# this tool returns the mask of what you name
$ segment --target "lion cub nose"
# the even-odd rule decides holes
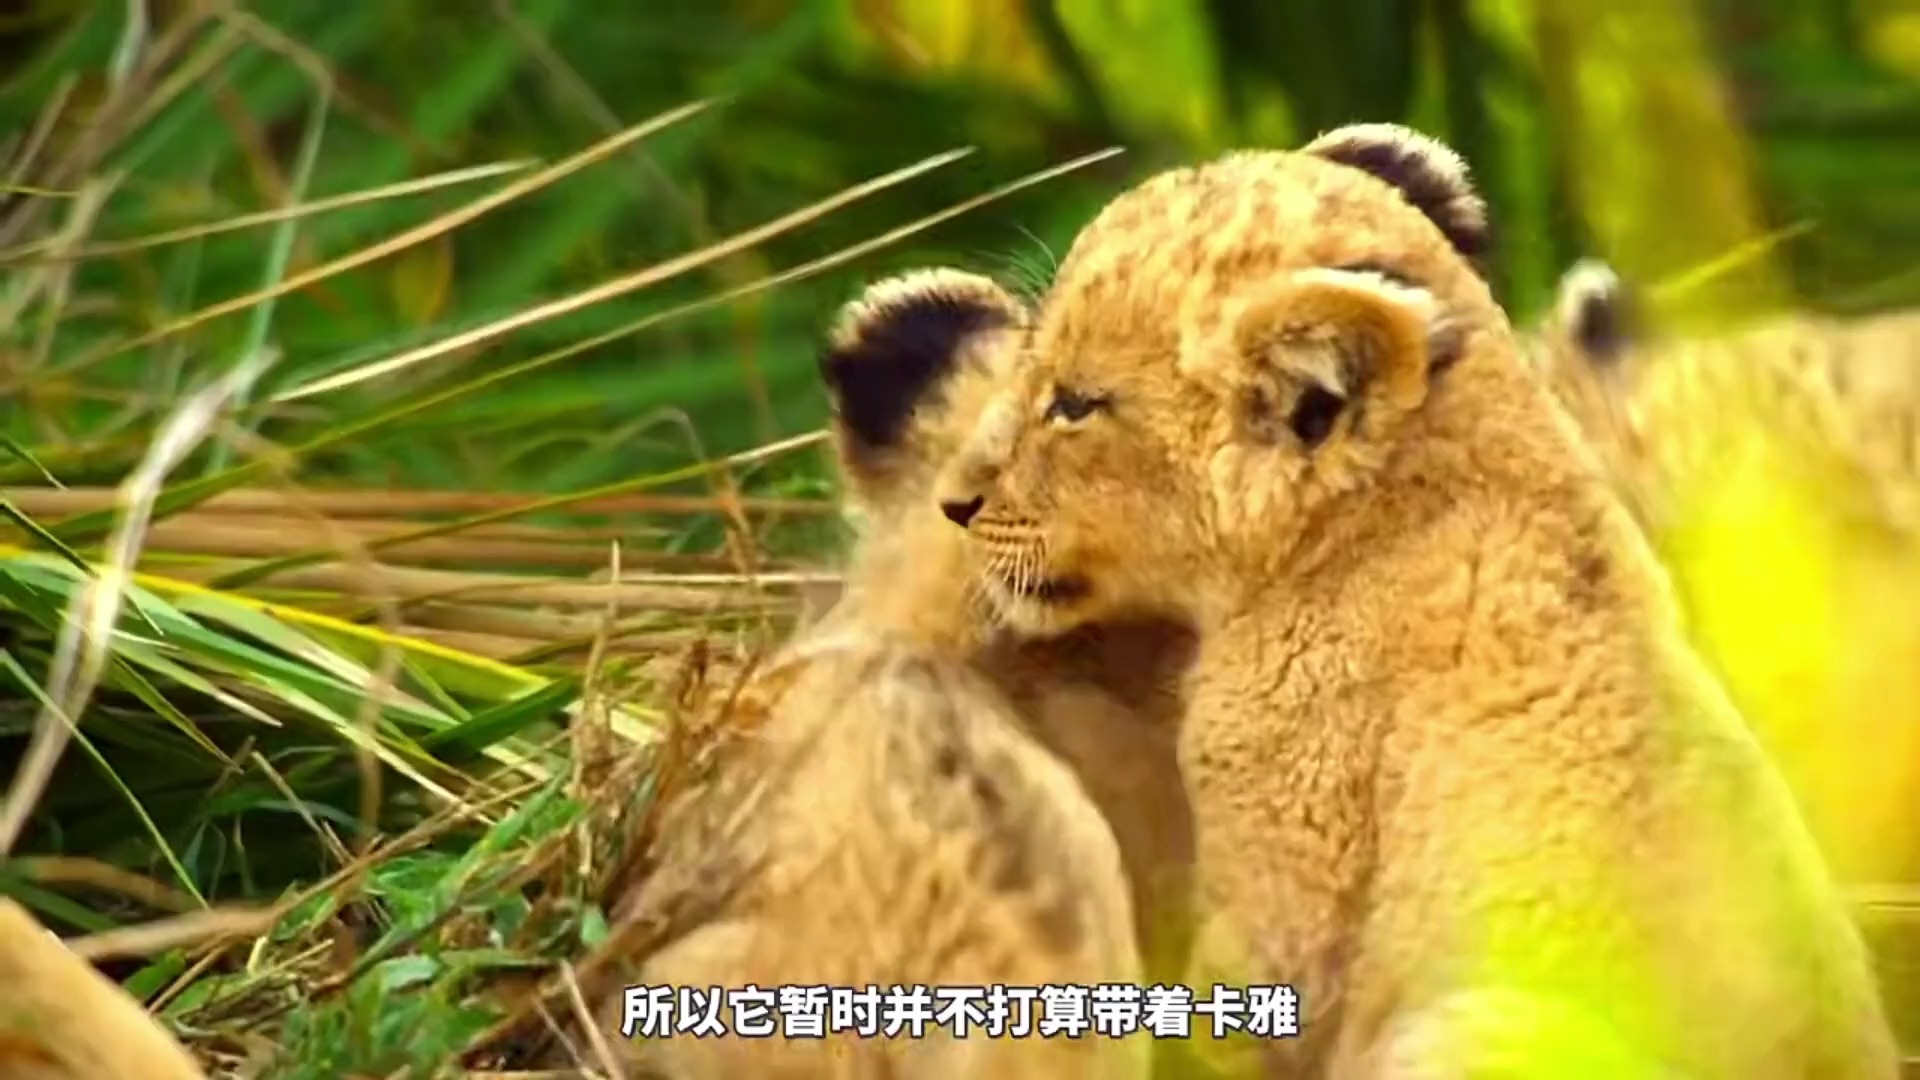
[[[963,529],[980,510],[984,504],[984,497],[976,496],[966,501],[946,500],[941,501],[941,509],[945,517]]]

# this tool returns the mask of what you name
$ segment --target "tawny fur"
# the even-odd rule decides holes
[[[963,665],[907,647],[880,630],[857,627],[805,635],[725,706],[723,746],[703,779],[668,809],[643,880],[612,914],[616,925],[649,924],[664,941],[625,973],[632,983],[696,987],[863,986],[989,987],[1138,982],[1141,976],[1124,874],[1111,831],[1070,772],[1022,731],[1004,697]],[[926,1038],[673,1038],[614,1043],[639,1074],[682,1080],[728,1080],[735,1077],[1143,1078],[1150,1048],[1139,1038],[987,1038],[977,1029],[964,1041],[930,1027]],[[621,1006],[616,996],[600,1008],[601,1029],[617,1033]]]
[[[617,923],[652,922],[670,941],[629,974],[635,982],[707,985],[1040,985],[1144,980],[1137,940],[1157,942],[1178,961],[1179,920],[1134,924],[1135,895],[1167,914],[1183,896],[1190,837],[1171,744],[1182,630],[1156,624],[1093,629],[1060,642],[1020,645],[994,633],[973,590],[962,540],[930,502],[933,471],[954,451],[1000,372],[990,361],[996,315],[1019,321],[1018,306],[988,282],[958,274],[924,274],[878,283],[842,314],[825,358],[848,500],[865,527],[843,591],[830,610],[719,711],[725,747],[699,785],[674,803],[651,847],[648,873],[615,913]],[[676,1039],[639,1046],[634,1063],[661,1076],[1143,1076],[1148,1047],[1098,1038],[984,1042],[977,1033],[970,1041],[806,1042]],[[918,304],[959,320],[948,355],[930,355],[900,314]],[[607,1002],[601,1024],[614,1027],[619,1003]]]
[[[952,270],[912,273],[875,283],[841,312],[822,365],[834,407],[832,428],[846,503],[861,527],[842,602],[824,619],[823,627],[884,625],[929,649],[965,661],[1011,698],[1024,729],[1068,764],[1114,829],[1128,874],[1139,935],[1150,978],[1175,978],[1184,964],[1193,833],[1174,747],[1181,677],[1193,653],[1193,633],[1170,619],[1144,619],[1089,625],[1055,639],[1021,639],[998,630],[971,573],[965,537],[939,512],[933,501],[934,477],[952,458],[1019,356],[1002,347],[1027,321],[1023,305],[989,279]],[[861,400],[917,362],[939,366],[877,416],[873,403]],[[862,424],[888,428],[881,440]],[[946,335],[937,324],[942,311],[949,320]]]
[[[965,528],[998,615],[1033,636],[1149,613],[1191,621],[1201,638],[1187,686],[1178,753],[1196,824],[1197,901],[1206,914],[1193,978],[1295,983],[1302,995],[1304,1035],[1225,1062],[1288,1077],[1545,1076],[1610,1061],[1603,1074],[1746,1078],[1892,1078],[1896,1056],[1862,946],[1776,774],[1678,635],[1666,584],[1639,535],[1518,353],[1513,333],[1458,241],[1403,197],[1409,170],[1432,192],[1434,144],[1396,130],[1364,170],[1308,153],[1248,153],[1158,176],[1116,200],[1080,235],[1031,326],[1004,345],[1024,357],[940,482],[940,503],[979,506]]]
[[[1920,537],[1920,311],[1902,310],[1852,317],[1797,314],[1764,319],[1714,336],[1679,338],[1651,335],[1632,321],[1633,296],[1606,265],[1586,259],[1562,277],[1554,313],[1532,343],[1528,356],[1581,428],[1642,521],[1656,528],[1670,518],[1676,492],[1692,484],[1709,483],[1735,465],[1752,438],[1764,438],[1825,491],[1828,501],[1863,526],[1909,538]]]
[[[1920,832],[1912,828],[1912,793],[1920,775],[1920,708],[1915,708],[1910,661],[1920,630],[1913,608],[1920,505],[1920,312],[1902,311],[1848,318],[1801,314],[1771,318],[1712,337],[1655,335],[1633,318],[1633,295],[1607,267],[1587,260],[1563,276],[1554,314],[1532,342],[1529,355],[1656,543],[1672,557],[1693,634],[1785,775],[1825,856],[1843,880],[1871,883],[1910,880],[1920,871]],[[1734,583],[1750,577],[1740,566],[1770,567],[1782,554],[1798,563],[1781,571],[1817,574],[1797,600],[1769,590],[1768,619],[1779,629],[1747,628]],[[1746,544],[1744,533],[1777,514],[1792,532]],[[1785,634],[1760,649],[1790,657],[1785,663],[1749,652],[1756,633]],[[1740,545],[1741,551],[1715,556],[1718,545]]]

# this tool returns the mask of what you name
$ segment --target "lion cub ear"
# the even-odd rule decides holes
[[[1595,368],[1611,368],[1622,359],[1636,334],[1633,299],[1622,281],[1606,263],[1596,259],[1582,259],[1569,268],[1560,279],[1554,306],[1554,318],[1558,331],[1585,362]]]
[[[855,497],[871,501],[893,493],[893,487],[920,473],[922,466],[937,464],[946,448],[929,426],[956,373],[982,363],[978,347],[993,335],[1025,325],[1027,310],[1005,290],[985,277],[948,269],[917,271],[877,282],[842,308],[818,365],[833,405],[831,425],[845,479]]]
[[[1229,339],[1186,351],[1181,364],[1187,373],[1213,385],[1230,403],[1239,436],[1256,444],[1289,445],[1309,454],[1357,429],[1363,435],[1377,433],[1395,417],[1417,408],[1425,398],[1430,374],[1458,357],[1462,343],[1430,293],[1369,271],[1315,268],[1295,273],[1243,302],[1230,317]]]
[[[1320,135],[1300,151],[1367,172],[1397,189],[1407,201],[1431,220],[1459,253],[1475,263],[1491,249],[1491,231],[1485,203],[1473,186],[1466,162],[1444,143],[1396,124],[1370,123],[1344,126]]]

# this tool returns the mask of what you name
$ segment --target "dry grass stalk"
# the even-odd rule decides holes
[[[172,553],[248,558],[280,557],[308,551],[312,545],[312,530],[290,520],[255,516],[214,518],[208,514],[163,521],[150,530],[150,543],[156,548]],[[454,536],[399,540],[381,550],[384,557],[440,563],[473,563],[576,568],[596,567],[602,563],[593,547],[559,540],[505,539]],[[331,521],[329,529],[362,543],[383,540],[405,533],[412,527],[404,523]]]
[[[66,943],[75,956],[90,962],[111,958],[149,957],[176,947],[197,946],[228,939],[255,938],[269,931],[282,912],[272,908],[217,908],[187,913],[138,925],[109,930],[70,940]]]
[[[300,507],[336,518],[406,518],[416,515],[482,513],[509,510],[546,496],[540,493],[414,490],[305,491],[295,494],[260,488],[242,489],[216,494],[199,507],[208,512],[224,514],[288,514]],[[722,500],[713,496],[638,493],[602,496],[569,504],[568,513],[604,515],[623,514],[695,514],[721,512]],[[45,488],[35,487],[6,487],[0,493],[31,516],[55,518],[113,507],[113,489],[92,487]],[[829,515],[839,512],[836,504],[828,500],[742,497],[737,500],[742,509],[756,514]]]
[[[119,490],[122,516],[108,543],[104,559],[77,594],[59,635],[31,740],[0,809],[0,856],[10,851],[51,777],[108,660],[110,636],[117,624],[154,505],[167,475],[201,442],[228,401],[244,392],[272,359],[268,354],[255,354],[182,403],[159,434],[145,458]]]
[[[781,612],[792,604],[777,594],[792,587],[771,584],[753,596],[740,582],[719,586],[691,586],[664,584],[602,583],[579,579],[389,566],[317,566],[286,571],[274,577],[276,588],[321,590],[353,596],[390,598],[398,602],[458,601],[535,607],[599,608],[615,596],[623,606],[683,614],[748,614],[764,611]]]

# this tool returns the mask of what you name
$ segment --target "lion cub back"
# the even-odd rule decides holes
[[[1652,336],[1635,325],[1633,293],[1604,265],[1585,260],[1563,276],[1556,313],[1537,342],[1535,363],[1663,554],[1684,600],[1691,636],[1721,677],[1784,774],[1828,859],[1843,878],[1857,883],[1908,880],[1920,871],[1920,829],[1913,824],[1912,791],[1920,779],[1920,700],[1910,661],[1920,641],[1920,373],[1920,310],[1843,318],[1800,314],[1763,321],[1717,337]]]
[[[999,694],[964,667],[853,629],[804,640],[760,676],[728,710],[729,731],[711,780],[670,809],[655,847],[659,862],[616,918],[651,920],[666,928],[666,943],[640,964],[633,980],[646,985],[981,988],[1140,981],[1126,882],[1112,833],[1067,769],[1025,737]],[[1144,1077],[1144,1043],[1103,1037],[986,1039],[978,1029],[962,1042],[930,1024],[925,1038],[677,1038],[633,1043],[635,1064],[674,1078],[753,1076]]]
[[[1650,335],[1637,323],[1636,298],[1606,264],[1589,259],[1573,266],[1560,281],[1555,311],[1536,340],[1533,361],[1588,440],[1607,458],[1611,473],[1645,518],[1662,516],[1673,500],[1704,485],[1723,484],[1750,443],[1763,440],[1790,467],[1824,492],[1825,501],[1873,527],[1920,538],[1920,309],[1845,317],[1800,313],[1776,316],[1716,334],[1681,338]]]

